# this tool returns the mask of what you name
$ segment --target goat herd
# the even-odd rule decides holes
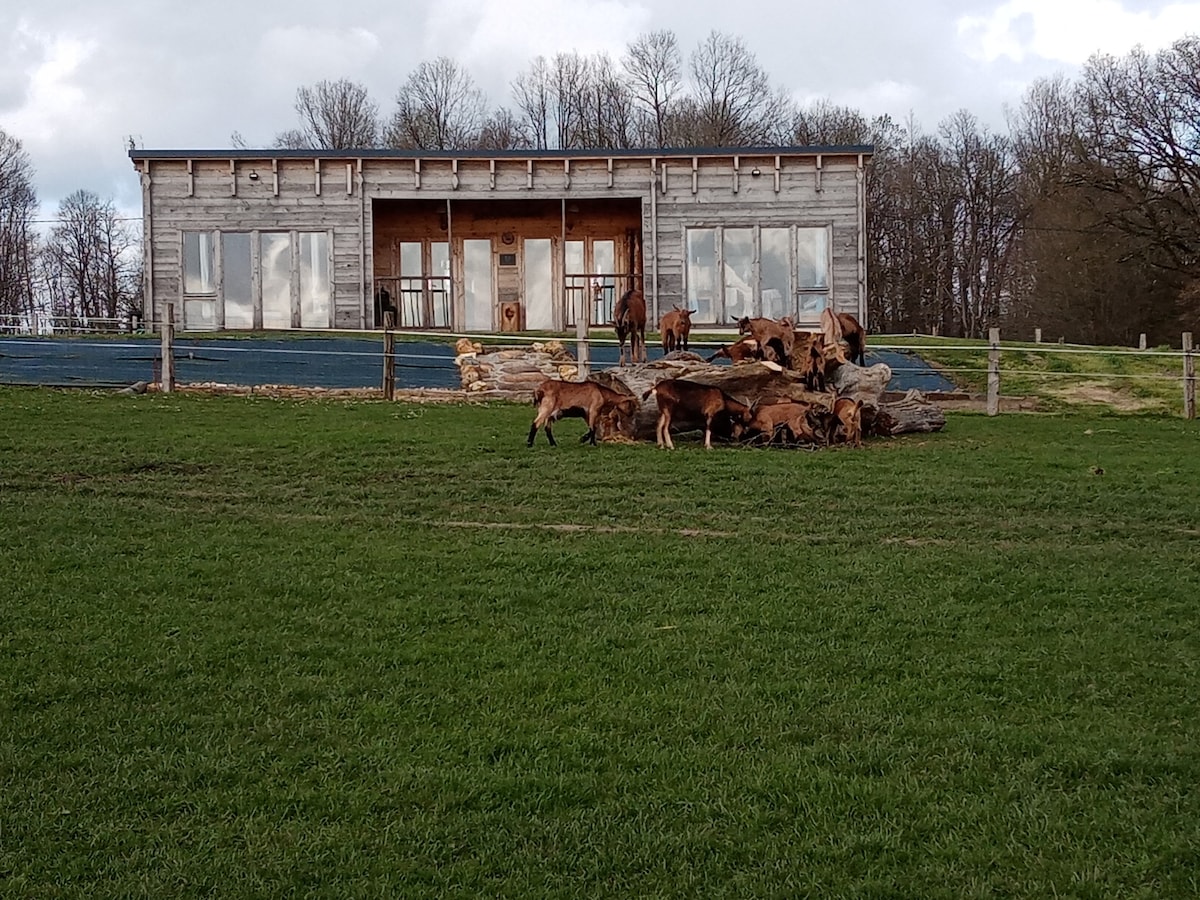
[[[770,443],[779,438],[815,445],[842,443],[861,446],[863,401],[829,396],[828,401],[803,402],[788,398],[764,397],[747,406],[718,387],[681,378],[665,378],[641,394],[642,402],[654,395],[658,410],[656,444],[672,450],[671,425],[704,426],[704,447],[709,450],[715,423],[734,439]],[[791,318],[743,318],[738,321],[739,340],[708,357],[709,362],[726,357],[734,364],[750,361],[766,361],[799,373],[808,391],[828,393],[827,373],[846,362],[865,364],[866,332],[852,315],[827,311],[822,314],[821,331],[797,331]],[[598,431],[618,431],[635,419],[641,404],[634,393],[624,393],[592,380],[574,383],[551,379],[539,384],[532,398],[537,411],[526,442],[532,447],[538,429],[543,427],[549,444],[556,445],[551,424],[564,416],[584,418],[589,429],[580,441],[596,444]],[[625,366],[625,341],[629,339],[631,364],[648,361],[645,348],[646,304],[642,293],[635,288],[621,297],[614,310],[614,325],[620,346],[619,366]],[[691,310],[676,307],[662,317],[659,327],[664,353],[688,349]]]

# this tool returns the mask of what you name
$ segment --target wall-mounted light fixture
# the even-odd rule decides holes
[[[750,173],[752,177],[758,177],[762,175],[761,171],[758,167],[754,167]]]
[[[252,169],[248,174],[248,178],[253,181],[258,181],[259,177],[258,173]]]

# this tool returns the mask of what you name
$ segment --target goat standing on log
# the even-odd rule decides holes
[[[849,361],[861,366],[865,366],[866,332],[863,327],[853,315],[846,313],[836,313],[837,319],[841,327],[842,339],[846,341],[850,351]]]
[[[639,289],[633,288],[621,296],[614,308],[613,322],[620,347],[619,365],[625,365],[625,340],[629,338],[630,346],[631,364],[636,364],[640,355],[642,363],[648,360],[645,344],[645,333],[647,312],[644,295]]]
[[[725,413],[731,419],[733,438],[737,438],[752,416],[750,408],[724,393],[720,388],[679,379],[665,379],[658,382],[643,394],[643,400],[648,399],[651,393],[655,394],[659,412],[656,434],[658,447],[675,449],[670,433],[670,426],[673,420],[703,419],[704,424],[704,448],[710,450],[713,421],[720,414]]]
[[[688,342],[690,333],[692,309],[675,306],[673,310],[665,314],[660,321],[660,331],[664,353],[669,353],[677,349],[688,350]]]
[[[763,359],[767,358],[768,349],[773,349],[780,364],[787,368],[791,368],[794,336],[794,325],[790,317],[786,316],[777,321],[769,318],[754,318],[744,317],[738,320],[738,334],[748,334],[757,342]]]
[[[543,426],[550,446],[557,446],[552,432],[551,423],[563,417],[575,417],[584,418],[588,426],[588,431],[580,440],[596,445],[596,432],[604,417],[611,416],[615,419],[618,429],[621,416],[632,418],[636,413],[639,404],[634,396],[620,393],[593,381],[570,382],[551,379],[542,383],[533,393],[533,403],[538,408],[528,436],[527,446],[532,447],[538,428]]]

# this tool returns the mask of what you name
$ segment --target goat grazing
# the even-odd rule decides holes
[[[618,426],[621,416],[631,417],[637,412],[638,402],[634,396],[623,394],[592,381],[568,382],[551,379],[540,384],[533,394],[533,404],[538,408],[528,436],[527,446],[532,447],[538,427],[543,427],[550,446],[557,446],[552,431],[552,423],[563,417],[576,417],[585,419],[589,429],[581,440],[596,444],[596,433],[599,426],[606,417],[614,417]]]
[[[748,334],[757,341],[764,359],[769,348],[774,349],[782,365],[786,368],[791,367],[794,338],[794,324],[788,316],[778,320],[768,318],[755,318],[743,317],[737,322],[739,334]]]
[[[855,447],[862,447],[862,400],[855,401],[848,398],[837,398],[831,409],[815,412],[814,417],[825,444],[829,445],[843,441]]]
[[[676,349],[688,350],[688,341],[690,333],[692,309],[675,306],[673,310],[664,314],[660,322],[660,331],[664,353],[669,353]]]
[[[781,427],[786,427],[791,434],[794,441],[817,442],[817,437],[811,421],[812,405],[804,402],[787,401],[754,406],[752,417],[747,425],[746,430],[766,439],[764,443],[772,443]]]
[[[620,347],[619,365],[625,365],[625,340],[629,337],[631,364],[637,364],[639,355],[644,363],[648,359],[645,346],[646,310],[645,298],[640,290],[633,288],[621,296],[614,307],[613,322]]]
[[[671,421],[703,420],[704,425],[704,448],[711,449],[712,422],[721,414],[727,415],[732,422],[732,435],[736,439],[752,416],[750,408],[724,393],[720,388],[679,379],[665,379],[657,383],[643,394],[642,399],[647,399],[651,393],[655,394],[659,412],[656,434],[658,446],[675,450],[670,434]]]

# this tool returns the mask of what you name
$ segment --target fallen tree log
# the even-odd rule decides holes
[[[799,373],[787,370],[772,362],[747,362],[726,366],[711,364],[695,354],[677,351],[655,361],[629,366],[611,368],[594,373],[593,379],[617,391],[638,397],[640,410],[625,435],[640,440],[655,440],[658,411],[655,394],[642,398],[658,381],[668,378],[681,378],[718,387],[738,401],[750,405],[794,400],[829,409],[837,398],[843,396],[863,401],[863,435],[888,436],[910,432],[939,431],[945,424],[945,417],[941,410],[914,390],[899,401],[890,404],[881,400],[892,372],[888,366],[881,364],[863,368],[852,364],[840,365],[829,378],[834,391],[818,392],[808,389]],[[728,437],[728,423],[716,423],[715,433]],[[702,426],[701,422],[683,423],[683,429]]]

